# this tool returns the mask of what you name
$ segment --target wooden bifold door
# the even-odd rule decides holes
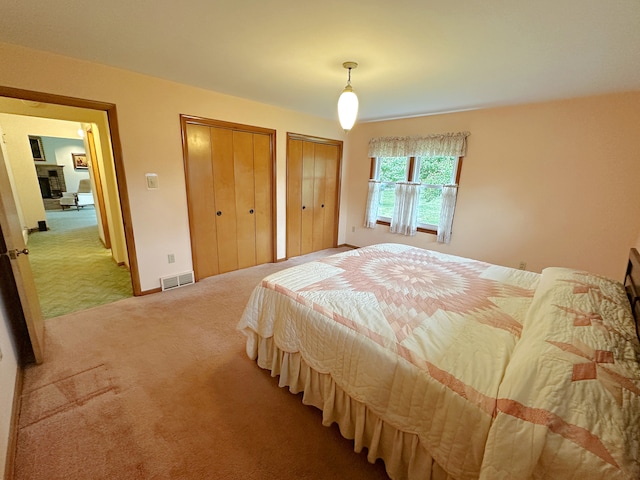
[[[323,139],[289,133],[287,141],[287,257],[292,257],[337,246],[340,180],[340,166],[342,154],[342,141]]]
[[[273,192],[274,151],[273,146],[275,131],[266,129],[192,117],[181,116],[192,252],[196,280],[222,273],[274,261]]]

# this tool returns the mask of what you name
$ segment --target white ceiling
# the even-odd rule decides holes
[[[337,118],[336,101],[348,78],[342,62],[354,60],[360,64],[352,73],[352,84],[360,99],[360,121],[401,117],[640,89],[640,0],[351,0],[182,0],[22,0],[4,1],[0,11],[0,41],[22,45],[113,66],[324,117]]]

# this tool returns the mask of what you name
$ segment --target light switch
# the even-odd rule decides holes
[[[146,175],[145,173],[147,184],[147,188],[150,189],[157,189],[159,188],[158,181],[158,175],[154,173],[147,173]]]

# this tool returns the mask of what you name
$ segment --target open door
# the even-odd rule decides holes
[[[98,219],[101,225],[101,229],[103,236],[104,247],[107,249],[111,249],[111,242],[103,191],[100,170],[98,166],[96,145],[94,135],[92,128],[86,130],[87,141],[89,149],[89,165],[91,169],[94,187]]]
[[[41,364],[43,357],[44,324],[30,265],[27,257],[28,253],[24,240],[10,178],[10,173],[6,156],[6,152],[0,130],[0,223],[2,239],[0,243],[0,255],[2,259],[0,264],[7,272],[2,272],[7,276],[9,263],[19,300],[9,313],[11,322],[14,326],[14,330],[26,325],[26,329],[31,346],[32,354],[24,358],[25,352],[20,361],[31,360]],[[16,343],[20,344],[24,339],[18,338]]]

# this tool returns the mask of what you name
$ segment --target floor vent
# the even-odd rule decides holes
[[[194,283],[194,275],[193,271],[184,273],[160,278],[161,283],[162,291],[170,290],[176,288],[188,285]]]

